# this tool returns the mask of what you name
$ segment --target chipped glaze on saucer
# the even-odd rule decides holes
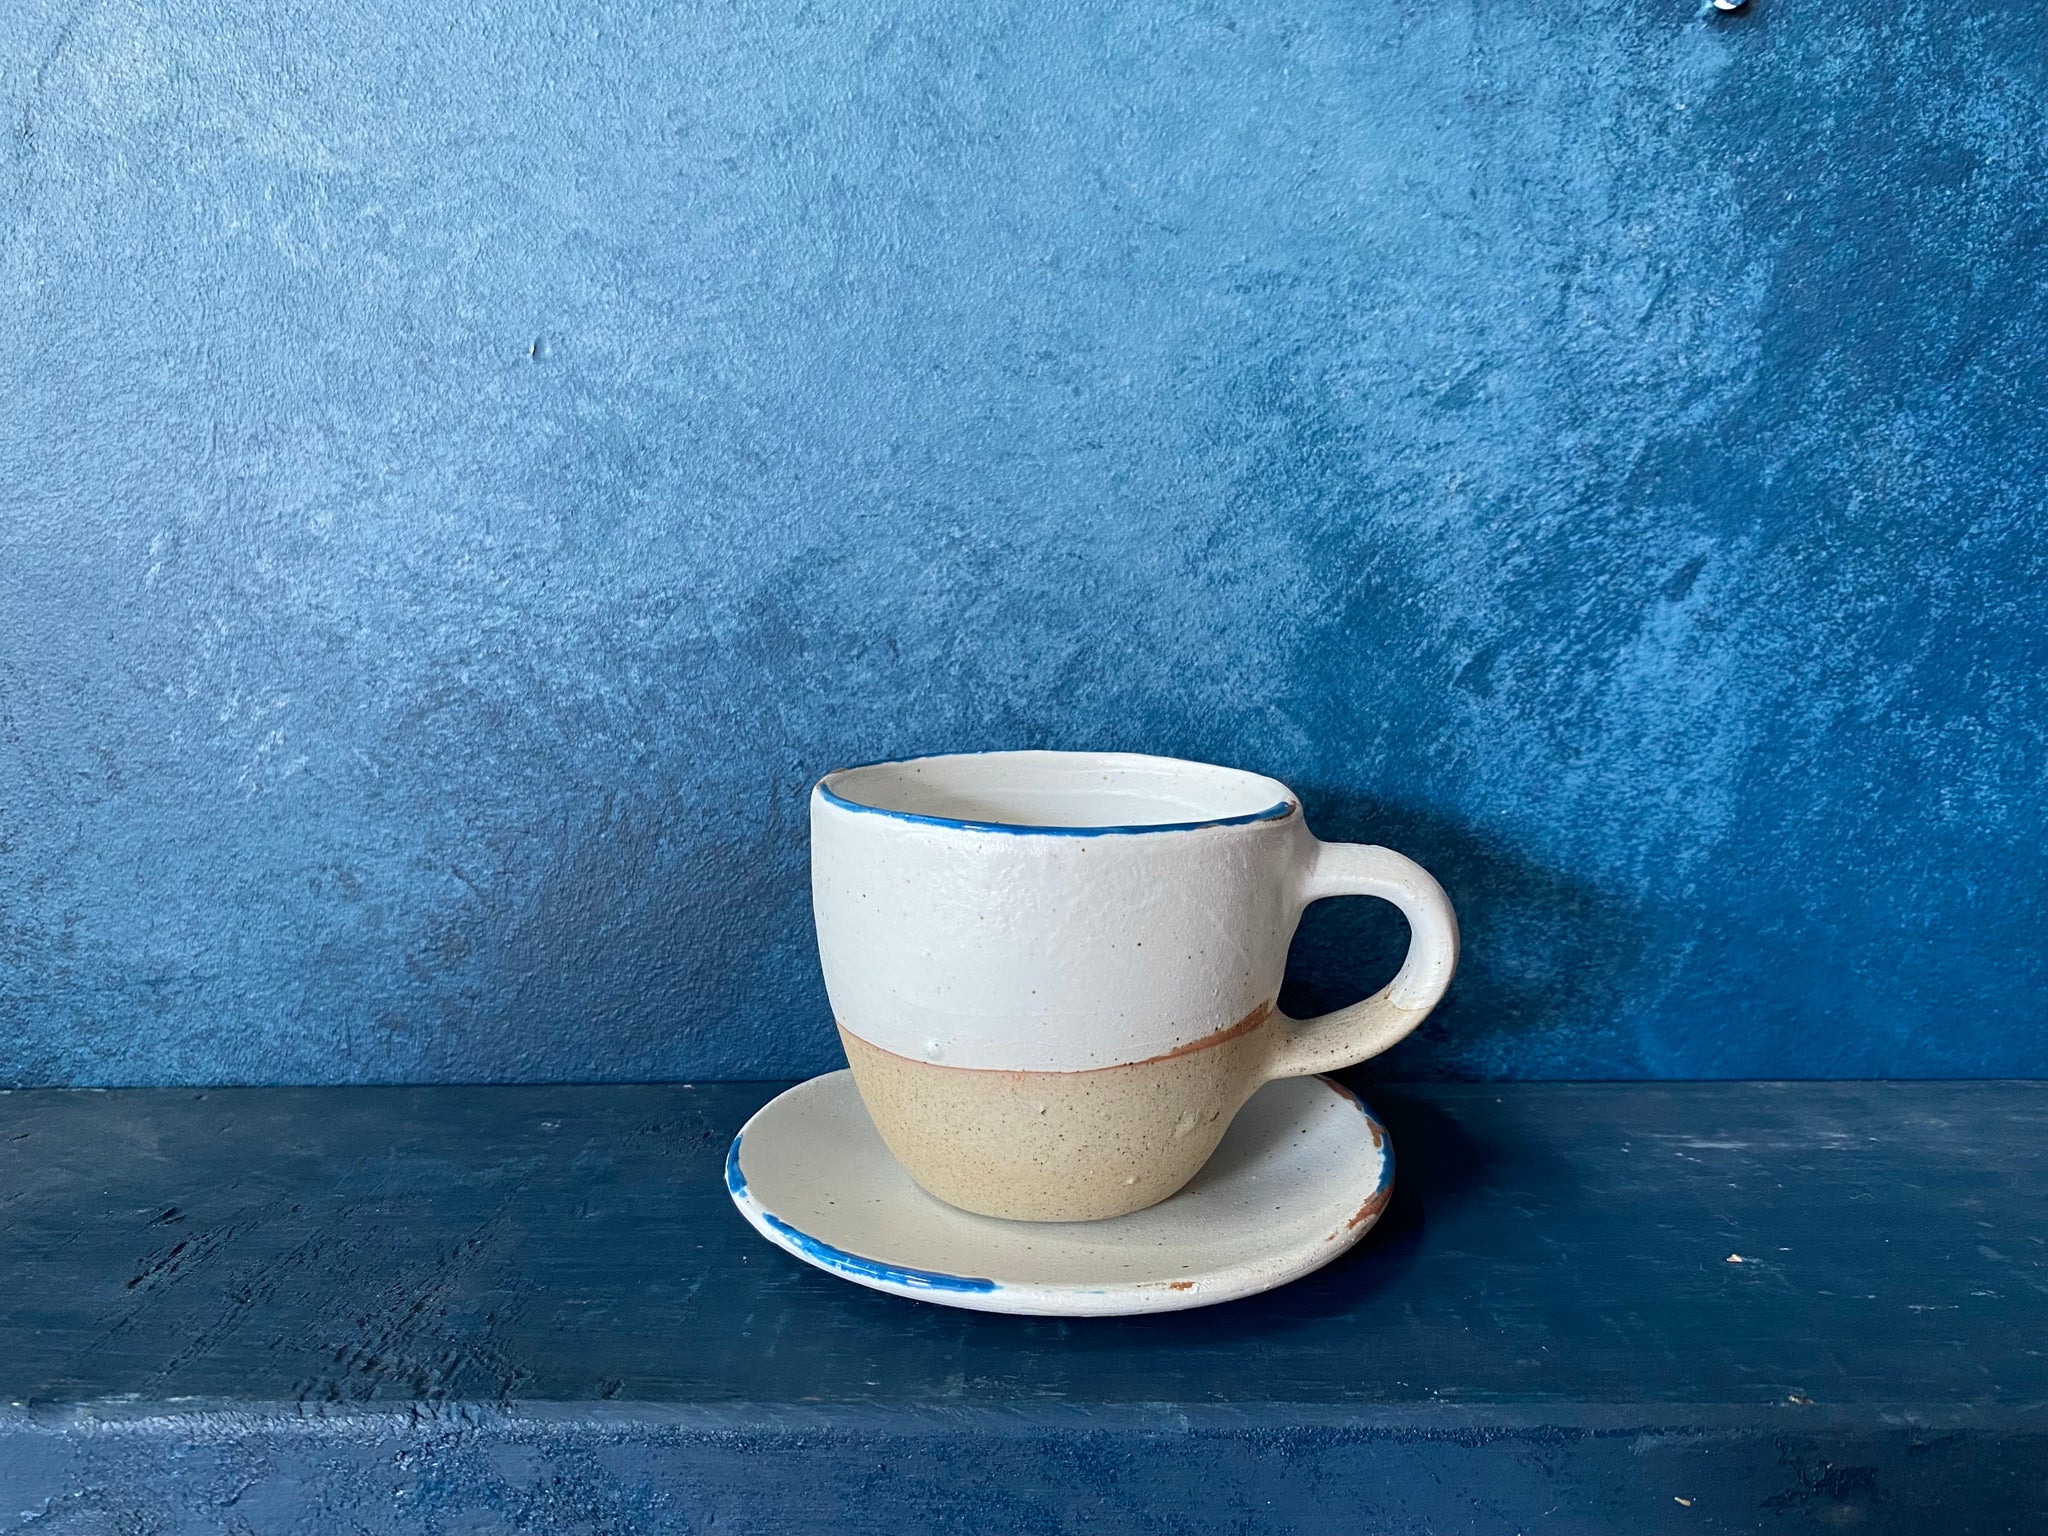
[[[1388,1134],[1351,1091],[1327,1077],[1298,1077],[1268,1083],[1251,1097],[1204,1168],[1173,1198],[1126,1215],[1088,1222],[1016,1222],[972,1214],[941,1202],[914,1183],[883,1145],[848,1072],[842,1069],[790,1088],[754,1115],[733,1142],[727,1160],[727,1184],[736,1205],[761,1235],[798,1258],[857,1284],[913,1299],[976,1310],[1050,1316],[1132,1315],[1209,1305],[1261,1292],[1305,1275],[1346,1251],[1372,1228],[1391,1196],[1394,1162]]]

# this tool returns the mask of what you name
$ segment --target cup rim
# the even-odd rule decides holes
[[[818,780],[813,791],[821,800],[837,809],[920,825],[984,833],[1065,837],[1125,836],[1196,831],[1281,821],[1299,813],[1299,802],[1283,784],[1247,770],[1153,754],[1037,749],[1017,749],[980,752],[929,753],[846,766],[827,773]],[[1278,803],[1247,813],[1174,822],[1104,825],[1033,824],[962,818],[871,805],[854,799],[834,788],[834,782],[864,770],[943,760],[999,757],[1089,759],[1106,764],[1165,765],[1223,773],[1274,785],[1282,793]]]

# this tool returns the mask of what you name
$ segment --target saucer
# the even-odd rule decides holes
[[[901,1169],[874,1129],[849,1072],[841,1069],[790,1088],[755,1114],[730,1146],[726,1177],[733,1200],[759,1233],[792,1255],[857,1284],[909,1298],[975,1310],[1035,1315],[1106,1316],[1177,1310],[1227,1301],[1276,1287],[1324,1265],[1355,1244],[1376,1221],[1391,1196],[1394,1156],[1386,1132],[1351,1091],[1327,1077],[1292,1078],[1266,1084],[1244,1105],[1209,1162],[1181,1192],[1149,1209],[1096,1222],[1016,1222],[970,1214],[928,1195]]]

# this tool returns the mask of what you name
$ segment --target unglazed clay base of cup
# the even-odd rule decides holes
[[[1124,1315],[1191,1308],[1251,1295],[1308,1274],[1346,1251],[1375,1224],[1391,1197],[1394,1155],[1384,1130],[1349,1090],[1325,1077],[1300,1077],[1270,1083],[1251,1095],[1206,1163],[1180,1193],[1139,1212],[1103,1220],[1052,1223],[1010,1222],[968,1213],[931,1196],[911,1179],[881,1140],[849,1072],[840,1070],[790,1088],[748,1120],[726,1160],[728,1188],[739,1210],[766,1239],[806,1262],[857,1284],[913,1299],[982,1311],[1061,1316]]]
[[[856,1083],[884,1143],[918,1184],[941,1199],[970,1212],[1017,1221],[1099,1220],[1143,1209],[1171,1196],[1191,1179],[1218,1145],[1238,1108],[1264,1078],[1263,1067],[1279,1046],[1274,1009],[1263,1006],[1215,1037],[1147,1061],[1083,1071],[1009,1071],[953,1067],[901,1057],[839,1030]]]

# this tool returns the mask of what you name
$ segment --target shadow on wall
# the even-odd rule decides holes
[[[773,795],[741,812],[705,812],[688,786],[657,783],[603,795],[600,803],[563,813],[565,825],[527,883],[480,880],[405,958],[419,1003],[387,1024],[378,1050],[412,1077],[435,1081],[639,1081],[779,1077],[842,1065],[816,973],[798,810]]]
[[[1533,862],[1494,838],[1429,812],[1312,786],[1301,791],[1309,825],[1322,840],[1380,843],[1419,861],[1444,885],[1459,913],[1463,942],[1460,970],[1444,1002],[1415,1035],[1366,1069],[1378,1079],[1453,1079],[1637,1076],[1644,1070],[1629,1031],[1618,1017],[1619,1001],[1641,985],[1632,978],[1648,942],[1641,914],[1612,896]],[[1298,930],[1280,1000],[1283,1011],[1300,1018],[1343,1006],[1383,987],[1398,968],[1408,940],[1406,923],[1390,904],[1369,900],[1333,899],[1310,906]]]
[[[660,785],[609,794],[566,823],[529,886],[480,878],[405,958],[415,998],[374,1030],[374,1078],[404,1073],[454,1081],[719,1079],[803,1075],[841,1065],[817,971],[809,911],[801,792],[774,796],[764,819],[690,812],[691,797]],[[1645,1069],[1620,1008],[1644,990],[1645,915],[1616,898],[1533,862],[1501,841],[1431,812],[1312,785],[1302,791],[1310,827],[1325,840],[1383,843],[1419,861],[1443,883],[1457,907],[1465,941],[1460,970],[1445,1001],[1412,1039],[1365,1067],[1368,1077],[1385,1080],[1643,1076]],[[1337,898],[1309,907],[1294,943],[1280,1005],[1296,1018],[1327,1012],[1380,989],[1397,970],[1409,936],[1401,914],[1385,902]]]

